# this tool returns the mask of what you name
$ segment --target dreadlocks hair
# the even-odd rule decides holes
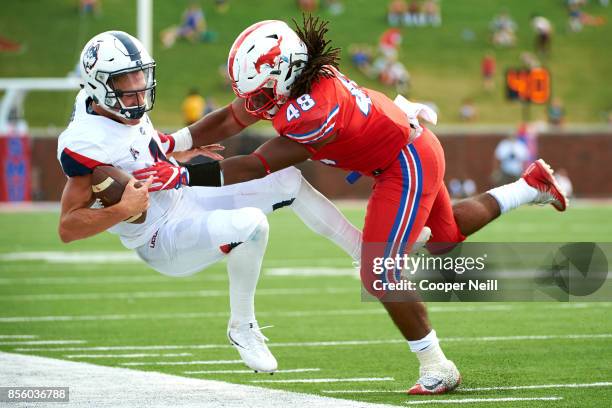
[[[327,25],[330,22],[321,20],[319,17],[303,14],[303,23],[301,28],[293,18],[296,33],[301,40],[306,45],[308,53],[308,61],[300,74],[291,87],[290,98],[295,98],[310,92],[313,83],[321,77],[329,78],[335,75],[329,66],[337,68],[340,60],[340,48],[330,46],[330,40],[326,40],[325,36],[328,31]]]

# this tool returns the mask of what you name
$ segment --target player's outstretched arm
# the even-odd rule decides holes
[[[157,162],[153,166],[135,171],[132,175],[141,181],[153,176],[152,184],[149,191],[157,191],[165,189],[179,188],[184,185],[195,186],[219,186],[239,183],[263,177],[270,173],[302,162],[310,158],[312,154],[306,147],[284,137],[276,137],[263,144],[253,154],[236,156],[217,162],[198,164],[175,165],[166,161]]]
[[[237,134],[245,128],[260,120],[246,111],[244,99],[236,98],[231,104],[210,113],[188,127],[193,141],[193,146],[202,146],[217,143],[232,136]]]
[[[94,200],[91,188],[91,175],[70,177],[63,191],[61,201],[61,213],[58,231],[61,240],[65,243],[95,235],[132,216],[141,213],[149,207],[148,194],[148,188],[151,183],[150,179],[139,188],[134,187],[135,178],[126,187],[120,202],[115,205],[106,208],[94,209],[89,208]]]
[[[251,180],[263,177],[273,172],[289,167],[307,160],[312,156],[312,153],[303,146],[284,137],[277,137],[268,141],[262,145],[253,153],[249,155],[235,156],[224,160],[220,162],[220,166],[223,173],[223,179],[224,185],[234,184]]]

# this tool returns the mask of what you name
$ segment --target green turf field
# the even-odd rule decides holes
[[[521,117],[520,105],[505,102],[502,90],[502,74],[507,67],[518,65],[520,53],[533,50],[533,33],[529,18],[536,12],[550,18],[555,30],[549,66],[552,73],[553,92],[565,102],[568,122],[603,122],[612,107],[608,75],[612,68],[609,40],[612,36],[612,7],[603,8],[594,0],[585,8],[587,12],[607,19],[608,23],[601,27],[587,27],[580,33],[567,33],[567,13],[562,0],[516,1],[489,0],[442,0],[443,25],[439,28],[404,28],[400,58],[412,75],[413,88],[409,96],[414,99],[436,102],[440,109],[440,123],[457,123],[459,107],[466,97],[474,100],[483,123],[516,123]],[[295,0],[231,0],[229,12],[220,15],[215,9],[212,1],[200,1],[207,17],[210,28],[218,34],[218,41],[208,44],[177,43],[172,49],[163,50],[158,37],[160,30],[180,22],[180,17],[189,0],[156,1],[154,5],[154,56],[157,60],[158,94],[153,119],[159,127],[173,127],[181,125],[180,104],[189,88],[197,85],[204,95],[214,97],[218,104],[229,102],[232,91],[224,86],[217,69],[226,62],[229,48],[237,35],[249,25],[259,20],[299,18]],[[136,32],[136,0],[103,0],[101,17],[79,17],[75,0],[3,1],[0,17],[2,36],[26,45],[21,54],[0,53],[0,77],[32,76],[37,77],[63,77],[75,67],[80,52],[86,41],[98,32],[114,29]],[[387,1],[345,0],[346,12],[335,18],[323,10],[320,15],[331,20],[329,38],[343,50],[341,69],[361,85],[382,90],[391,96],[396,95],[391,88],[385,88],[354,70],[349,61],[348,46],[353,43],[377,44],[378,38],[387,27],[385,16]],[[518,24],[516,48],[495,51],[498,64],[497,91],[491,94],[483,93],[480,78],[480,62],[484,54],[492,48],[489,39],[489,24],[492,17],[506,8]],[[56,93],[40,92],[29,95],[26,101],[26,117],[31,126],[64,125],[68,120],[74,100],[73,93]],[[543,107],[533,107],[532,118],[545,118]],[[465,30],[473,32],[476,40],[467,43],[461,38]]]
[[[271,237],[257,296],[258,319],[262,325],[275,325],[265,331],[282,370],[308,370],[270,375],[247,373],[185,373],[197,371],[245,370],[243,364],[171,364],[179,362],[239,359],[235,350],[227,345],[225,334],[228,307],[226,271],[222,263],[189,278],[165,278],[138,261],[116,260],[122,249],[116,238],[108,234],[64,246],[56,236],[57,213],[0,213],[0,245],[0,350],[226,381],[357,400],[399,405],[432,398],[407,396],[399,392],[416,381],[417,362],[378,303],[361,303],[359,281],[351,276],[298,276],[295,268],[330,267],[348,271],[351,262],[331,244],[308,231],[288,209],[271,215]],[[601,407],[612,399],[612,303],[430,303],[430,315],[447,355],[458,364],[465,381],[457,392],[437,399],[480,398],[562,398],[557,400],[499,402],[499,406]],[[549,208],[528,208],[513,212],[473,238],[482,241],[612,241],[612,207],[576,207],[562,215]],[[301,383],[280,381],[317,378],[366,379],[361,381]],[[502,390],[477,390],[481,388],[550,384],[549,388]],[[49,260],[7,260],[6,256],[26,253]],[[344,211],[357,224],[361,224],[362,210],[352,208]],[[82,343],[35,344],[36,341],[82,341]],[[562,384],[608,384],[566,389]],[[37,336],[30,339],[7,339],[11,335]],[[93,255],[105,251],[102,261]],[[79,261],[66,256],[71,255],[84,257]]]

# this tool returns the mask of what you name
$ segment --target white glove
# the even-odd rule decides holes
[[[435,111],[428,106],[423,104],[411,102],[399,94],[394,100],[394,103],[407,115],[411,128],[409,142],[410,143],[420,136],[422,133],[423,129],[420,125],[418,118],[419,116],[423,119],[433,124],[437,124],[437,115]]]

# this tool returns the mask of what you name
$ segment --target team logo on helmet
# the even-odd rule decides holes
[[[91,45],[87,50],[84,55],[83,62],[84,69],[88,74],[98,61],[98,51],[101,44],[97,43]]]
[[[282,39],[283,38],[279,36],[277,44],[264,54],[263,54],[255,61],[254,65],[257,72],[259,75],[261,67],[265,64],[271,67],[275,66],[277,62],[277,58],[281,55],[281,51],[280,46]]]

